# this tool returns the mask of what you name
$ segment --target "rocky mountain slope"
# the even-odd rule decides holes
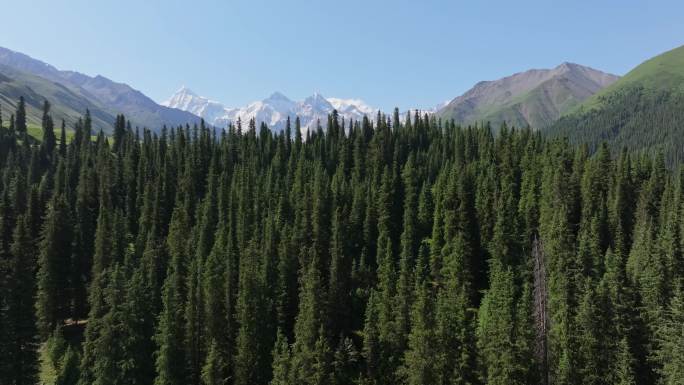
[[[619,77],[587,67],[571,63],[564,63],[552,69],[535,69],[515,74],[498,80],[480,82],[464,94],[454,99],[437,113],[443,118],[454,119],[457,123],[466,124],[488,121],[496,128],[503,122],[518,127],[530,126],[534,128],[542,128],[548,126],[565,113],[600,90],[616,81]]]

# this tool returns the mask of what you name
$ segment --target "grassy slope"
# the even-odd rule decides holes
[[[579,105],[575,108],[568,111],[567,115],[581,113],[590,110],[600,109],[604,107],[612,95],[623,90],[635,87],[641,87],[648,92],[657,92],[664,89],[668,89],[674,92],[679,92],[684,93],[684,45],[650,59],[635,68],[612,85],[602,90]]]
[[[502,122],[506,121],[509,126],[522,127],[529,125],[534,128],[542,128],[547,126],[558,119],[559,115],[571,110],[581,102],[571,95],[571,91],[562,83],[551,79],[530,90],[512,98],[504,104],[484,106],[473,111],[471,122],[478,122],[490,121],[494,128],[498,128]],[[450,112],[448,110],[443,116],[449,116]]]
[[[43,136],[43,132],[41,127],[37,125],[31,124],[27,124],[27,130],[28,134],[34,138],[42,141]],[[73,139],[74,131],[70,129],[66,129],[66,137],[68,143]],[[61,134],[61,129],[55,127],[54,132],[58,142],[59,142]],[[93,138],[97,138],[94,135]]]
[[[669,164],[674,165],[684,160],[684,45],[655,57],[641,64],[615,83],[588,99],[564,116],[546,131],[552,135],[568,137],[571,141],[588,143],[591,148],[595,148],[603,141],[608,142],[613,149],[627,148],[633,151],[663,152]]]
[[[0,101],[4,121],[8,120],[11,113],[15,110],[20,96],[25,98],[27,105],[27,118],[29,125],[40,126],[42,114],[42,104],[46,99],[52,104],[51,113],[58,127],[63,118],[70,127],[89,109],[93,120],[93,127],[95,131],[102,129],[106,131],[110,131],[116,116],[87,95],[82,94],[79,90],[61,85],[39,77],[4,66],[0,66]]]
[[[481,116],[479,120],[490,121],[498,123],[505,121],[518,127],[524,127],[529,125],[535,128],[545,127],[558,118],[558,112],[562,113],[576,106],[580,101],[574,98],[566,87],[546,82],[531,90],[517,96],[507,103],[501,106],[496,106],[480,112]]]

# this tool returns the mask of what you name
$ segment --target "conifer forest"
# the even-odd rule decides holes
[[[53,118],[48,101],[43,105],[41,135],[28,135],[26,104],[22,98],[14,109],[3,108],[0,123],[0,380],[3,385],[467,385],[591,385],[684,384],[684,169],[660,152],[622,150],[606,143],[587,145],[533,130],[483,124],[464,126],[431,114],[383,114],[350,122],[333,112],[313,130],[303,130],[297,117],[278,132],[254,121],[238,121],[224,130],[206,124],[171,126],[154,131],[135,127],[119,114],[107,135],[94,129],[89,112],[72,125]]]

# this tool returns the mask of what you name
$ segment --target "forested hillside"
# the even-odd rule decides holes
[[[590,98],[546,130],[551,135],[568,137],[573,143],[588,143],[592,151],[605,141],[615,150],[625,147],[632,151],[644,151],[653,154],[659,152],[664,153],[668,166],[680,164],[684,159],[684,136],[682,132],[684,128],[684,45],[657,56],[639,65],[618,81]]]
[[[627,151],[612,153],[601,144],[594,155],[561,139],[547,140],[536,131],[500,129],[495,137],[489,127],[463,128],[419,114],[400,124],[397,114],[349,123],[332,114],[322,128],[302,139],[296,120],[278,135],[252,122],[217,133],[202,126],[135,132],[119,115],[110,138],[93,132],[88,114],[73,127],[73,140],[55,138],[49,113],[43,117],[43,141],[28,138],[21,102],[12,120],[0,123],[0,377],[2,384],[29,385],[38,383],[39,372],[53,371],[56,384],[253,385],[312,384],[683,384],[684,378],[683,207],[684,173],[666,168],[663,156],[637,156]]]

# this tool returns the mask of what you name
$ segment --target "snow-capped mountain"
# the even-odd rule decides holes
[[[169,100],[162,102],[161,105],[186,111],[205,119],[205,121],[212,122],[225,115],[225,107],[220,103],[198,95],[183,85]]]
[[[229,108],[220,103],[198,95],[186,87],[182,87],[169,99],[161,104],[165,106],[190,112],[205,119],[206,122],[217,127],[225,127],[230,123],[234,123],[239,119],[245,124],[253,118],[257,124],[266,123],[272,130],[279,131],[284,129],[288,116],[294,125],[294,118],[299,117],[303,131],[316,127],[318,120],[323,128],[325,128],[328,116],[335,108],[341,117],[348,121],[362,119],[364,115],[372,119],[379,110],[358,99],[326,98],[317,92],[301,101],[293,101],[281,93],[276,92],[264,100],[253,102],[244,107],[236,108]]]

